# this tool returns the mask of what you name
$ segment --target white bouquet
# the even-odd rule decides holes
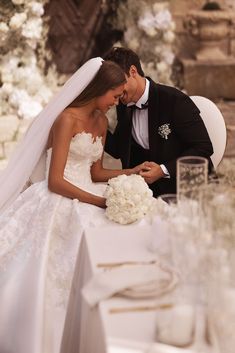
[[[117,177],[113,178],[109,180],[107,188],[105,192],[106,202],[107,207],[106,210],[106,216],[111,220],[121,224],[126,224],[134,222],[140,219],[150,211],[152,207],[154,200],[152,193],[148,186],[143,177],[134,174],[129,176],[125,175],[121,175]]]

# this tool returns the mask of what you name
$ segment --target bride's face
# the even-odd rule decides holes
[[[97,109],[98,109],[104,113],[106,113],[112,106],[120,104],[119,103],[119,98],[121,98],[123,94],[124,86],[124,84],[112,89],[108,90],[105,94],[97,98]]]

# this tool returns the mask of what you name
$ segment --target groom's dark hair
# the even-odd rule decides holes
[[[143,70],[141,66],[140,60],[138,56],[135,52],[130,49],[122,47],[114,47],[105,55],[104,59],[112,61],[116,63],[123,69],[125,73],[129,76],[129,71],[131,66],[134,65],[136,68],[139,75],[144,77],[145,76]]]

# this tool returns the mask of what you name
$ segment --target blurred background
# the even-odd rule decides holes
[[[141,59],[145,73],[158,82],[175,86],[190,95],[202,95],[214,101],[221,110],[226,122],[228,138],[225,157],[222,163],[222,169],[233,164],[235,173],[235,6],[235,0],[206,1],[202,0],[144,0],[34,0],[0,0],[0,7],[0,169],[4,168],[11,153],[31,122],[70,75],[74,73],[78,67],[91,57],[104,55],[113,45],[126,46],[137,52]],[[112,112],[109,117],[111,129],[116,124]],[[113,164],[112,160],[108,158],[108,163]]]

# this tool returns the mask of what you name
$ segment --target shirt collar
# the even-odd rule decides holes
[[[150,84],[149,80],[145,78],[146,83],[145,84],[145,89],[142,95],[136,103],[132,102],[131,102],[126,105],[129,107],[133,105],[135,105],[140,108],[141,108],[142,104],[144,104],[148,101],[149,95],[149,88]]]

